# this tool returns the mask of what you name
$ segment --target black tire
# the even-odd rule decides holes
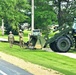
[[[55,52],[58,52],[58,50],[56,46],[56,42],[54,40],[54,42],[49,44],[50,48]]]
[[[58,50],[58,52],[68,52],[71,46],[71,41],[66,37],[64,36],[60,38],[57,40],[56,46]]]

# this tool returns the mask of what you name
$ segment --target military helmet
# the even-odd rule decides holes
[[[20,32],[22,32],[21,28],[19,31]]]
[[[11,34],[12,32],[13,31],[8,32]]]

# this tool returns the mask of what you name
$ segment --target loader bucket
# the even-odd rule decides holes
[[[46,41],[45,40],[42,36],[37,36],[37,40],[35,46],[35,48],[39,49],[44,47]]]
[[[40,29],[34,29],[32,32],[31,36],[30,34],[30,39],[28,45],[28,47],[32,46],[31,47],[39,49],[44,47],[46,40],[45,41],[44,37],[41,36],[41,32]]]
[[[35,45],[37,41],[37,36],[32,36],[34,35],[30,36],[29,45],[30,46],[35,46]]]
[[[32,47],[39,49],[44,47],[42,46],[44,46],[46,41],[45,40],[42,36],[39,35],[37,36],[32,35],[29,42],[29,45],[34,46]]]

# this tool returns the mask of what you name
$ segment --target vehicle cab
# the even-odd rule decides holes
[[[73,26],[72,27],[74,36],[76,36],[76,18],[74,18]]]

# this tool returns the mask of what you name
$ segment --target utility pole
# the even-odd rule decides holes
[[[58,14],[58,20],[59,26],[63,24],[62,23],[61,19],[62,21],[61,16],[61,0],[58,0],[58,9],[59,7]]]
[[[32,7],[31,12],[32,10],[31,18],[32,16],[32,21],[31,26],[32,24],[31,29],[33,32],[34,28],[34,0],[32,0]]]

